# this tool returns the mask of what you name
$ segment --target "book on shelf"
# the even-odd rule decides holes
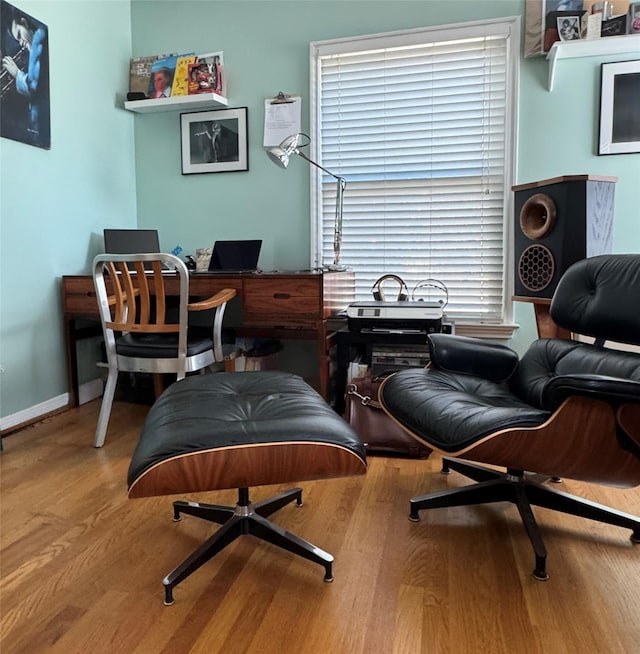
[[[195,52],[178,56],[171,91],[171,97],[188,95],[189,65],[195,63],[196,59]]]
[[[158,55],[135,57],[130,60],[130,69],[129,92],[134,93],[143,93],[147,98],[149,91],[152,66],[157,60],[167,58],[167,54]]]
[[[188,95],[202,93],[215,93],[219,95],[225,95],[226,93],[223,69],[223,52],[212,52],[214,53],[201,54],[197,55],[195,63],[189,64],[188,71],[189,75],[188,82]]]

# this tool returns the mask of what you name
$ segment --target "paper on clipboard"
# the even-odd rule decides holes
[[[264,147],[273,147],[279,145],[287,136],[301,132],[301,105],[302,101],[300,96],[287,96],[285,100],[275,100],[272,98],[265,100],[264,131]]]

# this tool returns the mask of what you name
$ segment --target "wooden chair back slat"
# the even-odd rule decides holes
[[[152,373],[157,397],[163,389],[162,375],[171,373],[180,381],[190,372],[203,371],[224,358],[222,343],[222,324],[226,303],[236,295],[235,289],[224,289],[213,296],[193,303],[189,303],[189,273],[185,263],[170,253],[140,253],[136,254],[106,254],[95,257],[93,267],[94,284],[102,325],[108,372],[95,438],[95,447],[101,447],[104,442],[119,371]],[[199,331],[193,341],[199,347],[189,348],[189,311],[212,311],[210,345]],[[155,338],[139,338],[148,334]]]

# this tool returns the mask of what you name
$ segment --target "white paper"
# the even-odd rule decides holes
[[[264,136],[263,143],[264,147],[273,147],[279,145],[287,136],[301,132],[301,97],[297,96],[290,96],[287,102],[280,102],[274,103],[273,98],[265,100],[264,121]]]

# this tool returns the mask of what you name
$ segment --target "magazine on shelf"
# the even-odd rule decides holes
[[[136,93],[143,93],[148,97],[150,82],[152,65],[159,59],[163,59],[169,56],[168,54],[145,56],[132,58],[130,61],[130,71],[129,92]]]
[[[219,95],[226,95],[225,83],[223,71],[223,52],[212,52],[214,53],[201,54],[197,55],[195,63],[189,65],[189,73],[188,94],[209,93],[215,93]]]
[[[188,95],[189,65],[194,63],[196,61],[196,57],[195,53],[179,55],[176,64],[175,73],[173,79],[173,84],[171,90],[171,96],[184,96]]]
[[[168,55],[170,56],[158,59],[152,64],[148,90],[147,94],[149,98],[157,98],[170,97],[173,80],[175,73],[178,55]]]

